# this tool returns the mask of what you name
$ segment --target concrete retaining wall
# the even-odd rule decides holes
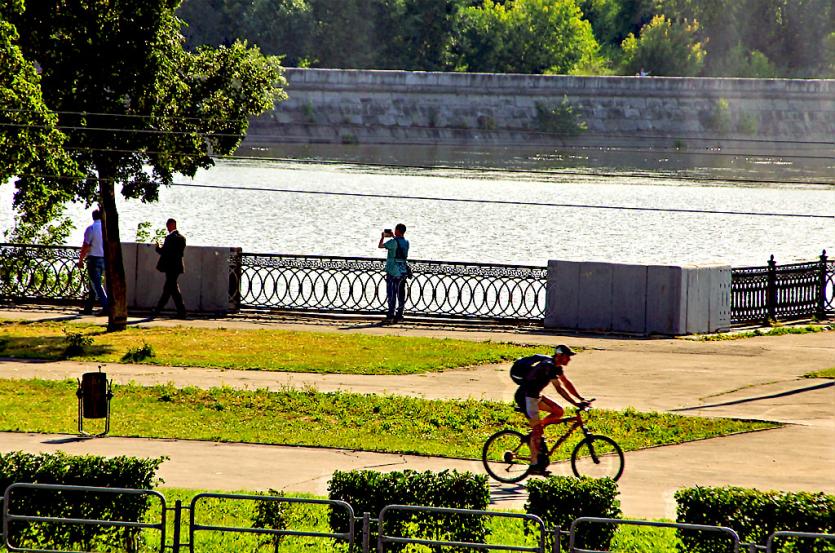
[[[452,144],[474,142],[529,145],[533,143],[577,143],[634,144],[635,140],[672,146],[674,141],[688,147],[716,146],[718,141],[745,143],[746,149],[778,148],[780,144],[749,142],[753,140],[803,142],[789,147],[832,149],[831,139],[835,132],[835,80],[729,79],[642,77],[591,77],[288,68],[287,73],[289,99],[252,123],[248,143],[318,142],[403,143]],[[576,139],[545,133],[537,120],[537,104],[551,109],[559,104],[566,97],[590,129]]]
[[[721,265],[690,265],[678,266],[636,265],[594,262],[552,261],[548,265],[545,327],[559,329],[604,332],[620,332],[646,335],[653,334],[679,335],[720,331],[730,329],[730,307],[731,267]]]
[[[207,313],[225,313],[230,310],[228,294],[230,248],[214,247],[196,247],[188,246],[185,251],[184,258],[185,273],[178,280],[187,311]],[[159,257],[152,244],[123,243],[122,247],[127,285],[127,298],[128,308],[149,310],[156,306],[162,292],[165,276],[156,270],[156,264]],[[170,301],[167,309],[174,309],[173,301]]]

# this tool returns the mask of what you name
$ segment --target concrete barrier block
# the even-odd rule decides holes
[[[680,335],[686,333],[686,300],[684,274],[681,266],[671,266],[649,265],[647,269],[647,288],[646,333],[651,334],[655,333],[671,335]]]
[[[709,299],[711,282],[709,267],[697,266],[688,266],[683,269],[686,282],[686,333],[703,333],[709,331],[710,305]]]
[[[612,289],[613,269],[611,263],[591,262],[582,262],[579,271],[578,325],[579,329],[598,330],[610,330],[612,325],[612,308],[613,304]]]
[[[732,279],[732,268],[727,265],[718,265],[711,268],[710,293],[709,299],[710,305],[709,332],[719,332],[729,330],[731,326],[731,307],[730,303]]]
[[[137,244],[133,243],[121,243],[123,261],[123,265],[125,273],[126,293],[126,303],[129,310],[134,304],[134,299],[136,286]]]
[[[199,248],[201,256],[201,280],[199,310],[203,312],[226,313],[229,309],[228,289],[229,277],[229,266],[230,248],[203,247]]]
[[[647,282],[647,267],[642,265],[613,264],[612,293],[612,319],[611,330],[619,332],[644,333],[646,326]]]
[[[550,260],[548,264],[546,291],[546,307],[544,324],[546,328],[561,328],[576,329],[578,322],[579,274],[581,262]]]
[[[141,309],[150,309],[154,307],[161,294],[164,281],[164,275],[155,269],[159,257],[152,244],[137,244],[136,258],[134,302],[134,307]]]

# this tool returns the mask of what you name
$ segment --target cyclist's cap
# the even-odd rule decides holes
[[[572,356],[576,353],[566,345],[557,345],[554,351],[554,355],[561,355]]]

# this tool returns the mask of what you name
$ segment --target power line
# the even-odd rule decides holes
[[[291,189],[267,188],[255,188],[239,186],[226,186],[190,183],[172,183],[172,186],[194,188],[283,193],[351,197],[397,200],[411,200],[502,205],[588,209],[649,212],[685,213],[694,214],[736,215],[753,216],[803,218],[826,219],[835,219],[835,215],[804,214],[790,213],[708,210],[673,208],[659,208],[624,206],[614,206],[587,204],[554,203],[505,200],[494,200],[397,195],[344,192],[314,191]]]

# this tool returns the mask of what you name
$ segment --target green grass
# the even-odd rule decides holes
[[[74,323],[34,323],[7,321],[0,323],[0,357],[56,360],[66,358],[68,336],[92,338],[93,344],[83,346],[84,352],[72,359],[105,363],[134,362],[159,365],[298,372],[362,374],[412,374],[505,361],[539,352],[544,348],[501,343],[416,337],[380,336],[276,330],[250,330],[208,329],[188,327],[130,327],[124,332],[107,333],[100,326]]]
[[[825,369],[808,373],[802,376],[806,378],[824,378],[835,379],[835,367]]]
[[[832,325],[805,325],[803,326],[777,326],[766,329],[757,329],[749,331],[698,335],[684,338],[699,341],[714,341],[735,340],[766,336],[775,336],[795,334],[805,334],[832,331]]]
[[[321,393],[313,390],[241,391],[228,388],[202,389],[128,385],[115,387],[110,435],[328,447],[473,459],[480,458],[482,444],[491,433],[507,426],[526,428],[523,417],[512,410],[511,404],[473,400],[428,400],[416,398],[348,393]],[[611,436],[627,451],[775,427],[774,423],[684,416],[665,413],[643,413],[628,409],[624,411],[593,410],[589,427],[595,432]],[[37,380],[0,380],[0,430],[51,433],[75,433],[77,422],[76,382]],[[568,445],[562,448],[557,458],[566,459],[580,433],[575,433]]]

